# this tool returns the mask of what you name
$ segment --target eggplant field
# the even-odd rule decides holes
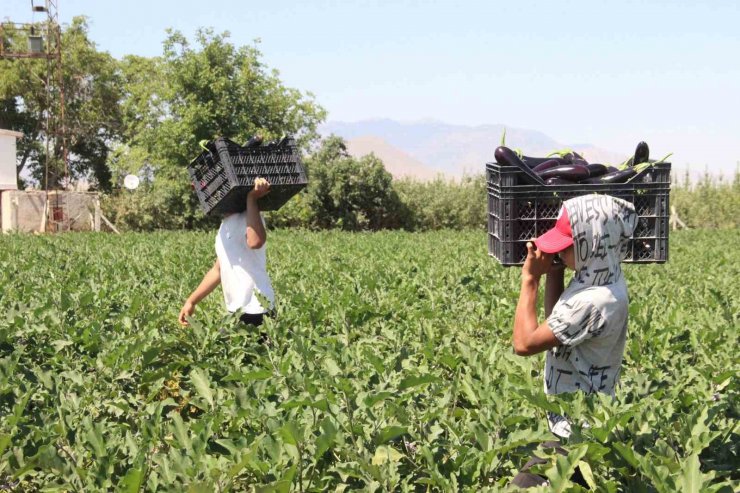
[[[740,231],[688,231],[671,234],[670,261],[664,265],[625,265],[630,298],[630,323],[624,363],[616,398],[581,393],[550,398],[543,393],[543,356],[519,357],[512,352],[511,328],[519,290],[520,268],[504,268],[487,255],[483,231],[411,233],[269,232],[268,267],[277,295],[277,317],[251,331],[225,312],[220,289],[198,306],[190,328],[177,324],[179,308],[214,260],[214,233],[84,234],[0,237],[0,491],[196,491],[503,491],[541,442],[553,439],[545,424],[547,411],[569,414],[575,426],[566,457],[543,451],[547,463],[537,470],[550,479],[552,491],[583,491],[568,479],[577,465],[594,491],[729,492],[740,489],[740,414],[738,336],[740,321]]]

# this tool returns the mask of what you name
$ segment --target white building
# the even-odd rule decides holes
[[[72,231],[99,231],[101,218],[99,197],[97,193],[69,191],[30,191],[18,190],[17,183],[16,156],[16,139],[23,137],[23,133],[0,129],[0,231],[5,232],[30,232],[49,231],[53,232]]]
[[[23,137],[23,133],[15,131],[0,129],[0,190],[17,190],[16,153],[16,140]]]

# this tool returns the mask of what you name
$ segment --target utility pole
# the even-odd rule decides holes
[[[60,140],[64,173],[61,180],[56,176],[54,181],[61,181],[65,189],[69,184],[69,173],[67,135],[65,116],[65,94],[63,70],[61,29],[59,24],[58,9],[59,0],[31,0],[32,13],[46,13],[45,40],[36,23],[18,23],[9,21],[0,23],[0,58],[11,59],[47,59],[47,70],[45,84],[46,94],[45,123],[44,128],[46,140],[45,173],[45,187],[46,193],[44,217],[42,231],[46,230],[49,212],[48,194],[51,147],[51,136]],[[5,42],[7,35],[16,36],[24,33],[28,41],[26,46],[9,43],[9,47]]]

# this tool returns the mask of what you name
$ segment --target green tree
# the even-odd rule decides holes
[[[482,229],[486,227],[486,207],[487,195],[484,175],[465,176],[458,181],[453,181],[438,177],[433,181],[422,182],[410,179],[403,179],[393,183],[401,199],[408,207],[412,213],[409,228],[419,230],[454,229],[464,229],[469,228]]]
[[[98,51],[95,45],[88,37],[88,25],[85,17],[76,17],[62,31],[62,82],[65,94],[65,119],[70,177],[74,179],[87,179],[93,187],[108,189],[110,185],[110,175],[106,164],[109,142],[117,137],[120,126],[119,101],[121,97],[121,87],[116,60],[107,53]],[[23,132],[25,137],[19,141],[17,167],[19,175],[24,171],[43,187],[53,188],[59,186],[64,175],[59,102],[60,87],[53,76],[48,92],[46,86],[48,68],[47,61],[42,59],[2,59],[0,63],[0,126]],[[48,136],[50,144],[49,183],[45,182],[46,152],[45,140]],[[25,42],[21,32],[9,32],[6,43]],[[47,110],[50,114],[49,129],[58,131],[47,136],[45,118]],[[45,33],[45,28],[39,24],[38,30]]]
[[[393,188],[392,177],[385,169],[381,160],[372,154],[356,159],[348,154],[344,141],[336,136],[330,136],[323,141],[320,148],[306,161],[310,180],[308,190],[308,203],[312,214],[311,226],[321,228],[340,228],[346,230],[373,230],[397,228],[404,226],[408,216],[408,211]]]
[[[117,176],[132,172],[145,173],[151,180],[150,186],[141,192],[157,195],[150,199],[135,198],[155,209],[142,215],[157,219],[140,227],[192,227],[208,223],[201,214],[186,171],[187,164],[200,152],[198,141],[223,136],[242,143],[256,133],[269,140],[285,133],[292,134],[304,148],[317,138],[316,127],[325,118],[325,111],[315,103],[313,96],[285,86],[276,70],[269,70],[261,60],[262,55],[256,46],[237,47],[228,42],[229,33],[215,34],[211,28],[197,31],[195,47],[178,31],[169,31],[165,41],[163,56],[152,59],[130,56],[123,60],[121,66],[125,92],[121,107],[124,124],[123,137],[108,163]],[[115,212],[123,213],[123,208],[114,206]]]

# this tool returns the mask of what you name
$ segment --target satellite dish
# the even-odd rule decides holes
[[[124,179],[124,187],[130,190],[135,190],[139,185],[140,181],[138,177],[134,175],[128,174]]]

